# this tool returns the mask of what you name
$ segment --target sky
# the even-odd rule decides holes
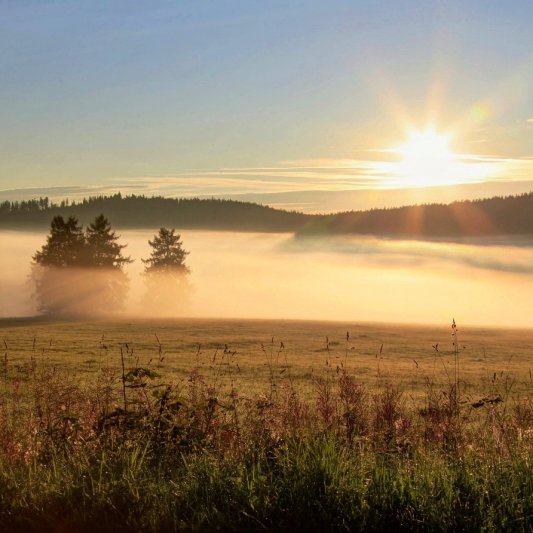
[[[230,196],[304,208],[312,194],[315,207],[328,195],[346,191],[366,200],[352,204],[369,208],[377,203],[409,201],[410,196],[389,191],[423,189],[438,197],[444,187],[458,195],[490,195],[492,191],[524,192],[533,188],[533,4],[530,0],[514,1],[487,0],[275,1],[97,1],[0,0],[0,198],[77,196],[114,192],[183,196]]]

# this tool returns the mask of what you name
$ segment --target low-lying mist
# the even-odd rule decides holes
[[[533,247],[523,245],[477,244],[453,244],[418,241],[398,241],[359,237],[312,239],[296,239],[290,235],[188,231],[181,232],[185,249],[191,252],[186,261],[192,272],[185,288],[164,284],[160,291],[164,298],[150,298],[140,259],[148,257],[150,250],[147,242],[156,231],[118,231],[135,263],[126,266],[130,289],[122,311],[127,316],[168,316],[223,317],[446,323],[453,317],[461,323],[506,326],[533,327]],[[34,290],[28,280],[32,254],[45,243],[46,233],[15,232],[1,231],[2,255],[0,269],[0,317],[32,315],[38,311],[32,295]],[[82,284],[83,276],[75,281],[66,280],[61,290],[67,295]],[[90,294],[86,296],[91,302],[98,294]]]

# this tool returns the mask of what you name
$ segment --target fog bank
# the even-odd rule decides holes
[[[136,261],[125,268],[130,280],[130,292],[124,308],[127,315],[154,316],[160,314],[168,316],[326,319],[335,320],[446,323],[452,318],[467,324],[533,327],[533,247],[492,245],[456,244],[359,238],[296,239],[288,235],[185,231],[181,232],[184,246],[190,253],[187,262],[192,272],[189,278],[188,303],[177,293],[164,308],[147,307],[145,281],[140,274],[144,268],[140,259],[148,257],[150,251],[147,241],[156,231],[121,231],[121,242],[129,244],[126,253]],[[46,233],[0,231],[2,258],[0,266],[0,316],[34,315],[37,309],[31,297],[32,287],[27,282],[32,254],[45,243]]]

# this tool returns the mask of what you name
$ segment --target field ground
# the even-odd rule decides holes
[[[428,381],[440,388],[454,383],[454,347],[450,326],[412,326],[384,324],[290,321],[190,319],[110,321],[102,322],[72,321],[51,321],[43,319],[2,319],[0,323],[0,337],[4,342],[10,367],[18,368],[31,360],[43,360],[87,380],[104,365],[119,369],[121,347],[126,356],[126,365],[143,365],[151,367],[167,380],[179,385],[195,367],[209,381],[225,388],[232,384],[240,393],[246,394],[267,391],[274,380],[276,387],[289,382],[305,397],[313,388],[314,378],[327,375],[343,367],[370,391],[380,384],[391,383],[400,389],[406,398],[417,399],[425,392]],[[463,328],[459,323],[458,333],[460,390],[466,399],[497,391],[519,394],[531,391],[533,363],[533,330]]]
[[[218,320],[190,320],[97,322],[14,319],[0,321],[4,352],[0,367],[0,531],[48,532],[131,531],[506,531],[533,532],[533,428],[532,375],[533,331],[459,328],[455,338],[451,328],[321,322]]]

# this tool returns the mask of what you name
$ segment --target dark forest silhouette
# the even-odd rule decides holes
[[[305,214],[280,210],[247,202],[213,199],[175,199],[159,197],[126,196],[116,195],[92,197],[78,202],[63,201],[59,204],[52,203],[46,198],[17,202],[0,202],[0,227],[33,228],[41,228],[48,225],[51,217],[58,215],[65,217],[74,216],[84,225],[100,213],[112,213],[114,225],[123,228],[148,228],[171,227],[243,231],[290,232],[300,229],[314,217]]]
[[[97,315],[119,311],[122,307],[128,291],[128,279],[123,270],[124,265],[131,262],[131,258],[123,256],[122,251],[126,246],[118,243],[119,238],[104,215],[98,215],[85,231],[73,215],[65,219],[61,216],[55,216],[51,223],[50,231],[45,244],[34,254],[32,268],[30,277],[34,284],[38,308],[42,313],[50,315]]]
[[[118,242],[119,238],[106,217],[101,213],[84,229],[76,217],[70,216],[66,219],[59,215],[52,219],[46,243],[34,253],[30,278],[35,288],[34,295],[40,312],[47,315],[76,316],[97,316],[121,311],[128,292],[129,280],[122,268],[133,261],[122,253],[127,246]],[[181,236],[172,229],[162,227],[149,243],[151,250],[150,257],[141,260],[145,266],[143,274],[147,289],[144,301],[145,310],[157,315],[173,315],[184,312],[189,302],[190,288],[187,278],[191,271],[185,262],[189,252],[183,248]]]
[[[16,229],[40,228],[48,224],[51,217],[59,215],[65,217],[74,216],[84,224],[102,212],[112,213],[114,222],[119,228],[178,227],[180,228],[241,231],[290,232],[316,235],[327,234],[368,234],[416,238],[515,235],[533,234],[533,192],[521,195],[468,201],[454,202],[448,205],[434,204],[338,213],[330,215],[312,215],[282,210],[247,202],[213,199],[174,199],[158,197],[130,196],[115,195],[94,197],[71,203],[66,200],[58,204],[51,203],[47,198],[18,202],[0,202],[0,227]]]
[[[299,233],[314,235],[327,234],[365,234],[413,238],[450,237],[482,237],[512,235],[533,235],[533,192],[516,196],[500,197],[470,201],[454,202],[448,205],[434,204],[385,209],[375,209],[367,211],[346,212],[318,217],[306,225]]]

